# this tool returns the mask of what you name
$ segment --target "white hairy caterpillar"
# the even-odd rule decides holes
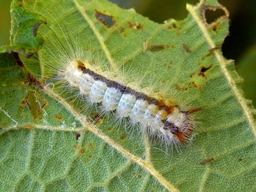
[[[148,96],[141,92],[138,92],[126,86],[102,76],[91,69],[86,68],[86,64],[80,61],[73,61],[67,65],[63,78],[70,84],[70,86],[79,88],[82,95],[86,96],[88,102],[92,104],[101,103],[101,110],[106,112],[111,111],[115,111],[116,118],[129,118],[132,125],[139,123],[141,128],[145,129],[148,132],[161,138],[168,143],[179,143],[189,139],[193,131],[193,124],[189,116],[189,111],[181,111],[178,106],[168,105],[164,101]]]
[[[126,82],[123,77],[113,71],[113,72],[101,69],[101,66],[94,60],[89,55],[86,51],[82,52],[79,48],[73,45],[71,37],[65,37],[66,42],[69,46],[68,47],[69,51],[65,50],[63,43],[60,39],[58,39],[59,47],[55,45],[56,51],[58,51],[62,59],[58,59],[55,52],[52,58],[56,64],[45,63],[45,67],[56,70],[53,76],[50,75],[50,81],[54,83],[59,82],[65,85],[64,89],[68,89],[67,84],[72,88],[79,90],[79,94],[83,96],[85,105],[98,107],[103,115],[109,113],[114,113],[114,118],[118,119],[126,119],[128,123],[128,126],[134,127],[134,126],[138,127],[145,132],[151,137],[155,137],[159,139],[159,141],[169,146],[173,144],[181,144],[191,139],[195,128],[195,124],[191,114],[202,109],[199,108],[192,110],[184,109],[184,107],[177,103],[169,99],[164,97],[159,93],[155,91],[149,91],[148,87],[143,88],[135,83],[130,81]],[[43,70],[43,76],[48,73]],[[46,49],[50,49],[46,44]]]

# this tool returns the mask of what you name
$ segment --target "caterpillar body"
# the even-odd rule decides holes
[[[64,44],[58,38],[59,47],[54,44],[54,41],[49,41],[57,51],[60,51],[61,59],[60,59],[52,52],[51,48],[46,45],[47,51],[51,53],[54,64],[46,63],[45,67],[48,67],[57,71],[57,80],[65,84],[69,84],[69,86],[79,91],[80,95],[87,99],[83,102],[88,106],[93,105],[98,106],[101,111],[101,114],[114,113],[113,117],[117,120],[124,119],[129,122],[129,126],[138,127],[145,132],[151,137],[155,137],[167,146],[175,145],[184,143],[192,138],[195,127],[193,116],[191,114],[201,110],[201,108],[187,110],[184,106],[180,105],[167,97],[163,97],[162,92],[150,91],[150,87],[145,87],[143,88],[135,82],[136,86],[131,82],[124,81],[120,74],[115,74],[115,71],[101,69],[100,65],[95,64],[95,60],[93,60],[89,57],[87,58],[88,53],[81,53],[81,50],[75,50],[79,48],[71,45],[72,43],[65,39]],[[71,43],[66,47],[72,52],[70,55],[66,55],[68,51],[59,50],[64,48],[65,43]]]
[[[169,145],[173,143],[177,144],[182,143],[191,138],[194,127],[193,122],[189,115],[190,115],[191,111],[182,111],[179,106],[174,104],[170,101],[159,98],[156,93],[152,96],[148,93],[144,93],[147,91],[138,91],[128,86],[123,82],[113,79],[112,80],[108,74],[104,76],[104,72],[92,68],[89,61],[74,60],[70,62],[60,76],[62,76],[64,80],[68,82],[70,86],[79,89],[80,93],[84,96],[89,104],[101,104],[100,108],[103,113],[110,112],[114,112],[114,117],[119,119],[128,118],[132,126],[136,126],[137,124],[145,131],[151,135],[157,136],[162,141]]]

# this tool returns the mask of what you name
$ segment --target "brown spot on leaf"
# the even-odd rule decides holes
[[[143,51],[144,53],[147,49],[151,51],[157,51],[162,50],[166,48],[175,48],[171,45],[150,45],[149,47],[148,42],[149,41],[144,41],[143,46]]]
[[[56,116],[55,114],[55,118],[58,120],[62,120],[63,119],[61,115],[57,114]]]
[[[80,150],[80,147],[77,145],[75,145],[74,148],[76,150]]]
[[[191,53],[192,52],[188,46],[186,44],[182,43],[182,46],[187,53]]]
[[[214,32],[217,32],[217,26],[215,25],[213,25],[212,28]]]
[[[139,30],[143,28],[143,25],[141,24],[137,24],[130,21],[128,22],[129,28],[133,28],[134,29]]]
[[[69,98],[68,101],[71,102],[75,99],[73,98]]]
[[[189,85],[197,89],[201,90],[202,88],[202,86],[198,85],[193,81],[189,83]]]
[[[165,45],[152,45],[147,48],[151,51],[156,51],[163,50],[165,47]]]
[[[94,147],[93,143],[90,143],[89,146],[90,150],[91,149]]]
[[[202,57],[202,61],[203,60],[211,55],[212,55],[212,53],[216,50],[221,49],[221,46],[216,46],[216,47],[209,49],[207,54],[206,55]]]
[[[91,118],[96,119],[102,118],[102,115],[98,113],[94,114],[93,115],[92,113]]]
[[[143,52],[145,52],[147,50],[148,46],[148,41],[144,41],[143,46]]]
[[[32,83],[33,84],[37,87],[41,89],[43,89],[43,87],[39,81],[29,73],[28,72],[27,79],[25,82],[25,83],[29,82],[27,83]]]
[[[46,105],[47,103],[46,102],[44,103],[43,104],[41,107],[42,110]]]
[[[173,30],[178,28],[176,24],[177,23],[172,23],[168,28],[169,30]]]
[[[140,175],[134,172],[133,174],[134,176],[140,178],[138,179],[142,178],[142,175]]]
[[[212,157],[210,158],[204,159],[200,161],[200,164],[204,164],[202,165],[209,163],[215,159]]]
[[[24,105],[26,105],[29,109],[30,110],[31,109],[30,105],[27,101],[28,96],[26,96],[25,99],[23,99],[21,103]]]
[[[121,136],[120,139],[121,140],[125,140],[126,137],[125,136]]]
[[[91,117],[93,119],[93,123],[96,125],[98,125],[102,124],[103,120],[104,120],[104,116],[100,114],[96,113],[97,114],[92,114]]]
[[[86,150],[85,148],[82,148],[80,151],[81,154],[85,154]]]
[[[124,33],[125,29],[126,28],[122,28],[118,31],[121,33]]]
[[[114,21],[113,16],[108,15],[96,10],[95,11],[95,15],[96,19],[102,23],[102,24],[108,28],[109,28],[115,25],[115,19]]]
[[[190,76],[191,79],[195,74],[196,73],[191,73]]]
[[[210,53],[212,53],[214,50],[221,49],[221,46],[217,46],[215,47],[210,49],[209,52]]]
[[[175,88],[180,91],[187,91],[191,83],[192,82],[188,83],[184,84],[186,85],[182,84],[184,85],[180,84],[179,86],[179,84],[175,84]],[[181,83],[182,83],[182,82],[181,81]]]

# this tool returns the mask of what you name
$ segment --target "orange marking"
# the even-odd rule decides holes
[[[184,143],[185,139],[184,135],[180,132],[176,132],[175,134],[182,143],[183,141]]]
[[[168,114],[165,110],[162,110],[160,114],[160,116],[163,121],[164,118],[165,120]]]
[[[166,111],[167,111],[168,114],[171,114],[174,110],[174,106],[169,106]]]
[[[78,69],[82,70],[84,68],[84,64],[79,60],[77,60],[77,63]]]
[[[164,106],[165,106],[165,104],[163,100],[159,100],[157,104],[158,107],[160,108]]]

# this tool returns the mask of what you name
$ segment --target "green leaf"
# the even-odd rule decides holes
[[[17,54],[1,54],[0,59],[1,83],[0,98],[0,147],[0,191],[24,191],[177,191],[253,191],[256,187],[254,179],[256,175],[255,166],[256,153],[255,142],[255,111],[250,103],[243,97],[241,89],[241,80],[234,69],[233,61],[224,60],[220,48],[228,32],[228,11],[215,0],[202,1],[196,6],[187,5],[188,17],[180,21],[170,20],[163,24],[157,24],[139,15],[133,10],[123,10],[104,0],[80,1],[32,1],[12,2],[12,29],[11,33],[12,45],[7,49],[2,47],[1,52],[15,52],[38,53],[29,59]],[[149,82],[154,83],[157,91],[167,86],[167,91],[179,105],[184,105],[186,99],[192,108],[203,107],[203,110],[195,114],[198,128],[195,132],[196,136],[193,140],[178,149],[168,150],[156,142],[149,141],[147,136],[135,128],[126,130],[121,122],[118,127],[112,116],[102,118],[95,124],[90,120],[99,110],[89,107],[75,90],[60,89],[52,80],[57,73],[54,68],[61,69],[63,62],[76,56],[88,58],[100,63],[103,68],[108,69],[119,75],[128,75],[137,82],[145,73],[150,75]],[[204,16],[206,10],[221,9],[225,14],[209,25]],[[44,21],[37,32],[37,36],[25,33],[32,30],[34,25]],[[148,82],[141,81],[142,86],[146,86]],[[74,50],[78,50],[77,55],[74,55]]]
[[[13,2],[11,6],[11,13],[12,19],[11,32],[10,41],[11,45],[7,46],[3,46],[0,51],[0,53],[7,52],[19,52],[23,54],[24,56],[29,57],[33,54],[37,52],[42,44],[42,38],[36,35],[37,31],[37,30],[40,25],[40,24],[44,22],[39,15],[31,12],[23,8],[23,6],[20,2],[16,1],[18,2]]]

